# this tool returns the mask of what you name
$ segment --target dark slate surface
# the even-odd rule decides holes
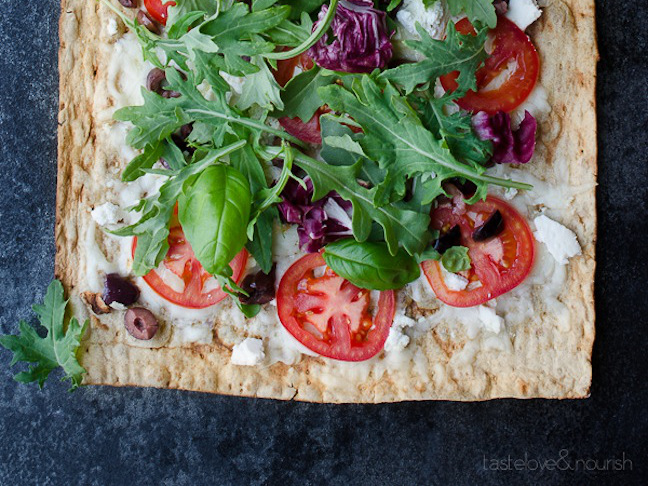
[[[345,484],[571,484],[598,481],[616,484],[646,484],[648,429],[645,401],[647,302],[646,279],[648,111],[646,2],[598,1],[601,58],[599,82],[600,123],[599,258],[597,277],[597,339],[594,352],[594,382],[591,399],[580,401],[500,401],[474,404],[414,403],[373,406],[330,406],[218,397],[192,393],[136,389],[89,388],[71,395],[55,380],[42,392],[12,382],[8,352],[0,351],[0,484]],[[41,297],[53,271],[53,242],[57,91],[56,71],[58,0],[43,0],[27,2],[3,1],[0,22],[0,187],[4,199],[0,237],[0,330],[14,333],[18,318],[32,319],[28,306]],[[594,471],[613,458],[626,460],[623,471]],[[533,460],[559,459],[556,470],[541,471]],[[526,470],[511,472],[515,459],[528,460]],[[488,470],[492,459],[503,460],[498,471]],[[577,458],[599,460],[595,463],[575,463]]]

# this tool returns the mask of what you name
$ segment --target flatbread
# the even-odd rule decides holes
[[[79,318],[90,317],[91,326],[81,345],[80,360],[88,372],[83,384],[171,388],[232,395],[323,402],[389,402],[407,400],[450,400],[471,401],[506,397],[587,398],[591,381],[591,354],[594,337],[594,287],[596,216],[595,206],[596,148],[595,87],[597,56],[593,0],[548,1],[542,17],[529,31],[540,53],[542,64],[541,82],[547,90],[553,111],[542,124],[539,156],[532,163],[536,174],[549,173],[555,161],[567,161],[565,172],[571,186],[587,188],[574,194],[559,216],[577,234],[584,255],[571,259],[567,269],[567,283],[557,299],[566,311],[565,319],[556,319],[548,308],[531,317],[526,324],[510,331],[510,348],[505,350],[474,345],[462,329],[443,324],[415,338],[410,345],[414,350],[405,365],[390,366],[381,354],[369,364],[347,364],[305,355],[295,364],[276,363],[269,366],[237,366],[230,363],[232,341],[220,331],[225,324],[217,321],[207,344],[178,344],[174,323],[168,321],[153,342],[138,342],[127,334],[123,325],[123,313],[116,311],[98,320],[79,299],[87,284],[88,235],[93,236],[108,259],[116,251],[111,240],[103,237],[88,211],[100,198],[102,184],[120,173],[123,163],[100,134],[105,120],[97,120],[97,105],[113,102],[101,87],[108,65],[107,53],[112,42],[101,29],[114,15],[100,3],[86,0],[62,0],[60,31],[60,98],[56,243],[56,275],[64,283]],[[543,299],[539,288],[531,293],[534,301]]]

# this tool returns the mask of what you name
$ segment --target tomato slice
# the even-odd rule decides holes
[[[168,240],[170,247],[165,258],[158,268],[153,270],[143,277],[147,284],[161,297],[170,302],[186,308],[202,309],[216,304],[223,300],[227,295],[218,284],[216,279],[207,272],[198,261],[189,243],[186,238],[175,213],[171,220]],[[233,271],[233,278],[237,283],[240,281],[248,259],[248,253],[244,248],[234,259],[230,265]],[[137,244],[137,239],[135,237],[132,250],[134,255]]]
[[[168,15],[167,11],[170,6],[175,6],[176,2],[172,0],[168,0],[165,4],[162,0],[144,0],[144,4],[148,12],[155,20],[163,25],[166,25]]]
[[[318,354],[330,358],[345,361],[364,361],[378,354],[384,347],[395,312],[395,296],[393,291],[381,292],[373,318],[370,309],[370,291],[358,288],[326,267],[323,257],[318,252],[304,256],[291,266],[281,280],[277,294],[277,302],[279,318],[286,329],[301,343]]]
[[[535,249],[532,233],[526,221],[515,209],[505,202],[490,195],[485,201],[480,201],[473,205],[466,205],[462,196],[456,196],[451,200],[445,199],[432,213],[432,227],[443,232],[451,229],[458,225],[461,232],[461,244],[469,249],[469,253],[472,263],[471,269],[460,274],[470,282],[465,290],[452,290],[446,285],[440,263],[436,261],[427,261],[422,264],[422,268],[436,296],[446,304],[456,307],[469,307],[482,304],[511,290],[523,282],[532,269],[534,259]],[[472,236],[475,229],[483,224],[499,209],[503,219],[503,232],[483,242],[475,242]]]
[[[483,111],[494,114],[500,111],[510,112],[523,103],[536,85],[539,76],[540,64],[538,53],[528,36],[511,21],[504,17],[500,16],[496,27],[489,33],[493,42],[493,50],[485,64],[476,74],[478,91],[470,91],[462,98],[456,101],[461,108],[474,112]],[[456,80],[458,75],[457,71],[441,76],[441,82],[444,89],[451,92],[457,88]],[[457,30],[464,35],[475,32],[468,19],[464,18],[456,24]]]

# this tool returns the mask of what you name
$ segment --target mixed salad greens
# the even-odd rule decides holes
[[[490,184],[527,190],[528,185],[487,175],[486,165],[492,158],[494,144],[478,134],[468,113],[450,109],[454,101],[477,87],[475,73],[487,57],[485,46],[488,26],[495,22],[492,2],[450,2],[451,11],[464,10],[472,19],[477,35],[461,35],[450,21],[445,41],[435,40],[419,26],[420,40],[404,42],[419,53],[422,61],[398,65],[392,58],[391,32],[385,13],[366,0],[332,2],[322,6],[317,20],[312,22],[311,12],[325,2],[282,2],[278,0],[232,1],[178,0],[169,7],[165,35],[157,35],[118,11],[140,40],[145,58],[163,70],[166,80],[161,94],[143,89],[144,105],[119,109],[114,118],[134,125],[126,142],[141,152],[124,171],[123,179],[130,182],[149,172],[169,177],[158,194],[143,200],[133,209],[142,213],[140,221],[113,233],[138,238],[133,267],[135,275],[145,275],[162,261],[168,250],[169,220],[177,203],[179,220],[200,263],[234,296],[242,291],[231,278],[229,263],[245,246],[265,273],[272,268],[272,228],[280,207],[291,203],[299,186],[311,189],[313,201],[334,199],[343,219],[312,221],[308,234],[324,233],[349,238],[342,244],[326,246],[325,257],[330,267],[353,283],[369,289],[397,289],[418,277],[417,262],[442,257],[432,246],[438,235],[429,227],[432,201],[445,193],[443,183],[450,180],[470,181],[476,188],[470,202],[485,198]],[[276,125],[275,119],[296,118],[306,123],[324,106],[328,108],[320,119],[322,143],[321,152]],[[274,77],[279,61],[307,53],[314,61],[313,66],[292,78],[283,89]],[[455,90],[435,98],[433,89],[439,76],[457,71]],[[451,271],[464,267],[466,258],[445,258]],[[240,95],[226,82],[233,77],[245,77]],[[180,130],[190,126],[190,134],[180,140]],[[281,166],[281,175],[275,179],[272,165]],[[283,207],[284,221],[304,223],[287,215]],[[368,251],[375,278],[367,272]],[[310,243],[309,252],[321,249]],[[257,311],[241,306],[250,315]],[[329,242],[334,238],[312,238]],[[155,165],[162,158],[165,167]]]

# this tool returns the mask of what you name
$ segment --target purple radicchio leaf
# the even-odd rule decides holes
[[[523,164],[529,162],[533,155],[536,141],[537,120],[526,110],[525,117],[516,131],[512,131],[510,115],[501,111],[494,115],[490,115],[485,112],[480,112],[474,115],[472,119],[473,128],[481,140],[489,140],[493,142],[493,153],[492,160],[496,163],[504,163]]]
[[[373,8],[373,0],[340,0],[331,28],[335,37],[332,43],[328,43],[329,37],[326,33],[309,51],[310,56],[318,66],[332,70],[353,73],[368,73],[377,68],[383,69],[392,58],[393,50],[386,24],[386,13]],[[328,5],[323,5],[319,17],[319,21],[313,26],[315,30],[328,11]]]
[[[299,244],[303,251],[310,253],[316,252],[329,243],[352,235],[351,224],[352,205],[333,192],[316,202],[312,202],[313,190],[312,181],[308,177],[304,179],[307,188],[302,187],[297,181],[291,180],[286,186],[281,196],[283,201],[278,205],[281,217],[284,222],[298,225]]]

